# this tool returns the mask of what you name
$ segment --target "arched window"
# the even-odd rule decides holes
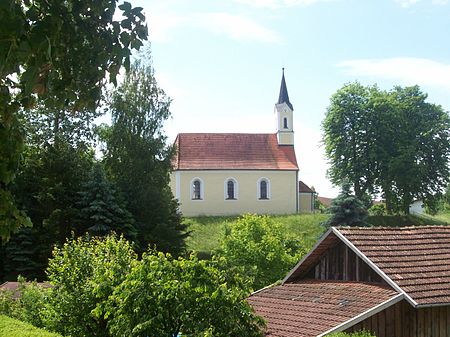
[[[288,127],[288,121],[286,117],[284,118],[283,119],[283,125],[286,130]]]
[[[270,185],[269,180],[265,178],[261,178],[258,182],[258,199],[262,200],[266,200],[270,199]]]
[[[202,198],[203,193],[202,192],[202,185],[200,179],[194,179],[192,183],[192,200],[201,200]]]
[[[230,178],[225,181],[225,187],[224,185],[225,191],[224,190],[225,198],[227,200],[235,200],[237,199],[238,189],[237,182],[235,179],[231,178]]]

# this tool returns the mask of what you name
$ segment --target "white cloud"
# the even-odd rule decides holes
[[[365,76],[386,79],[398,80],[407,85],[427,85],[440,88],[450,92],[450,65],[427,59],[419,58],[402,58],[379,59],[369,59],[349,60],[339,63],[338,67],[345,69],[346,73],[353,76]]]
[[[199,26],[207,29],[215,33],[223,34],[235,40],[257,41],[267,43],[279,43],[282,39],[277,33],[267,28],[248,18],[238,15],[234,15],[227,13],[203,13],[195,16],[195,24]]]
[[[400,4],[401,7],[408,8],[423,0],[395,0],[396,3]],[[448,4],[449,0],[431,0],[431,3],[434,5],[444,5]]]
[[[395,0],[395,2],[399,3],[402,7],[407,8],[419,2],[421,0]]]
[[[329,0],[235,0],[235,2],[255,7],[264,8],[269,8],[273,9],[278,8],[298,6],[305,6],[312,5],[319,2],[331,1]]]
[[[276,32],[267,28],[253,20],[247,17],[221,12],[215,13],[203,13],[191,14],[182,16],[171,13],[160,13],[157,15],[150,16],[149,25],[149,34],[152,42],[168,42],[175,31],[184,27],[191,27],[203,29],[217,34],[221,34],[238,41],[254,41],[266,43],[279,43],[283,40]]]

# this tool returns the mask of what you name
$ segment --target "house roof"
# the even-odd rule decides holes
[[[338,230],[362,253],[379,268],[420,306],[443,304],[450,304],[450,226],[430,226],[422,227],[393,228],[339,228]]]
[[[291,145],[278,145],[277,134],[254,134],[232,133],[179,133],[175,141],[177,149],[177,154],[174,159],[173,165],[175,170],[232,170],[236,169],[243,170],[298,170],[294,147]]]
[[[450,226],[419,226],[417,227],[350,227],[332,228],[327,232],[310,252],[288,275],[283,282],[294,282],[304,276],[319,260],[329,247],[339,241],[343,241],[392,287],[405,295],[411,304],[417,307],[450,304]]]
[[[329,207],[331,206],[331,202],[333,201],[333,198],[331,198],[319,196],[318,198],[319,200],[324,206]]]
[[[295,283],[289,283],[264,289],[251,295],[248,300],[255,310],[257,314],[263,316],[267,322],[266,336],[277,337],[301,337],[320,336],[336,327],[349,323],[355,324],[366,318],[368,313],[373,314],[382,310],[384,305],[391,305],[402,299],[400,294],[389,287],[376,284],[336,281],[302,280]]]
[[[299,192],[304,193],[315,193],[310,187],[303,182],[301,181],[299,181]]]
[[[278,104],[286,103],[293,112],[293,105],[290,103],[284,74],[284,68],[282,68],[282,78],[280,87],[280,91],[279,95]]]

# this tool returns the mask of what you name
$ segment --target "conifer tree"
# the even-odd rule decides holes
[[[328,228],[332,226],[363,226],[367,225],[366,220],[368,212],[364,205],[364,203],[350,192],[350,184],[345,182],[340,193],[332,202],[329,211],[331,215],[329,219],[322,224]]]
[[[94,166],[90,175],[90,179],[83,184],[82,192],[79,193],[80,199],[78,206],[80,209],[80,221],[77,231],[81,234],[88,232],[93,235],[98,236],[104,236],[109,234],[114,231],[119,234],[123,234],[129,240],[134,241],[136,237],[136,231],[134,227],[134,220],[131,214],[126,208],[122,200],[116,198],[117,193],[110,182],[107,179],[101,165],[97,163]]]

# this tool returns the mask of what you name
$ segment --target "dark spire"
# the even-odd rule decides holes
[[[293,109],[293,107],[289,100],[289,98],[286,84],[284,74],[284,68],[282,68],[282,77],[280,91],[279,95],[278,104],[286,103],[289,107],[292,111]]]

